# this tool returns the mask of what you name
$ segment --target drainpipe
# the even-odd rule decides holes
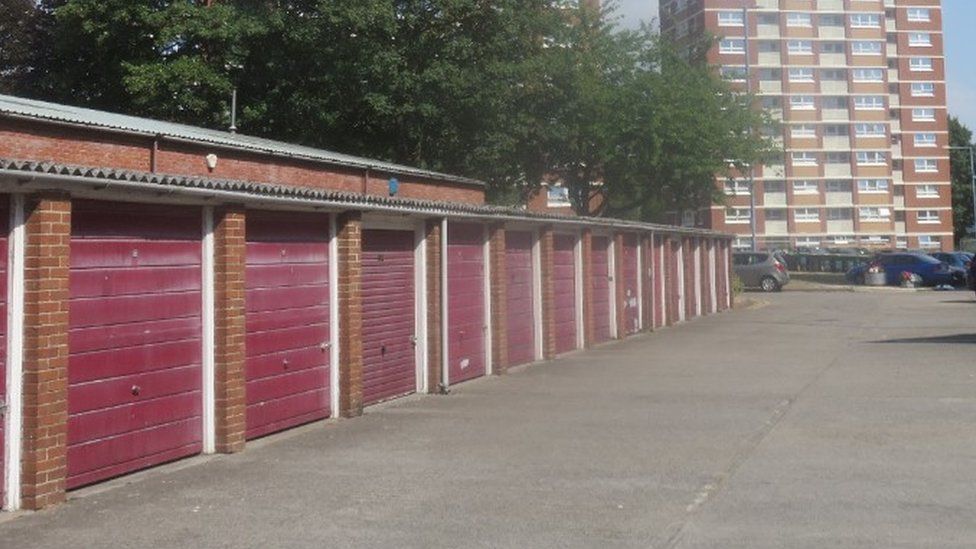
[[[153,138],[150,156],[150,173],[157,173],[157,158],[159,150],[159,143],[161,138],[161,134],[155,134]]]

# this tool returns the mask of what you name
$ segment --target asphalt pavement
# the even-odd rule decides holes
[[[448,396],[416,396],[370,409],[362,418],[313,425],[255,442],[241,455],[194,458],[72,493],[69,503],[50,511],[0,516],[0,548],[390,547],[405,548],[506,547],[801,548],[958,548],[976,546],[976,305],[971,292],[785,293],[773,295],[748,294],[756,305],[456,387]]]

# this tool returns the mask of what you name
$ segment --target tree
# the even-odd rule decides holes
[[[238,127],[244,133],[485,179],[490,201],[518,204],[545,179],[558,178],[566,184],[576,211],[589,215],[588,198],[597,187],[607,194],[610,213],[651,220],[663,211],[701,205],[715,196],[714,174],[724,170],[729,158],[750,162],[761,147],[757,115],[708,68],[675,55],[645,28],[642,32],[621,32],[611,25],[615,4],[544,0],[41,0],[35,9],[34,56],[14,63],[35,80],[19,88],[28,96],[220,129],[228,128],[230,93],[239,90]]]
[[[973,214],[972,175],[969,152],[962,150],[951,151],[951,163],[950,167],[952,184],[952,200],[955,238],[957,242],[973,230]],[[949,116],[949,145],[956,147],[974,147],[972,131],[959,121],[957,117]]]

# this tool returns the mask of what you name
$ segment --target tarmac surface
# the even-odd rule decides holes
[[[501,547],[804,548],[959,548],[976,546],[976,303],[971,292],[786,292],[774,295],[746,294],[759,304],[455,387],[448,396],[412,397],[372,408],[362,418],[312,425],[254,442],[243,454],[194,458],[72,493],[70,503],[45,512],[8,514],[0,518],[0,548],[390,547],[407,548]]]

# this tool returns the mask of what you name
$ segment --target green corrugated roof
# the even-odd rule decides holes
[[[181,139],[218,146],[234,147],[269,154],[324,162],[336,165],[373,169],[391,174],[408,175],[466,184],[483,186],[482,182],[469,178],[354,156],[235,133],[226,132],[102,111],[4,95],[0,95],[0,115],[23,117],[53,122],[79,125],[138,133],[150,136],[160,136]]]

